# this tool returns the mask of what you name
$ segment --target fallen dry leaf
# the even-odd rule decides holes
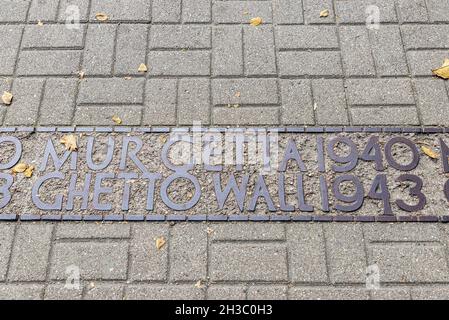
[[[37,24],[38,26],[42,26],[45,24],[40,20],[38,20]]]
[[[320,17],[328,17],[329,15],[329,10],[327,9],[323,10],[320,12]]]
[[[207,234],[209,234],[209,235],[213,233],[215,231],[211,228],[209,226],[206,230]]]
[[[5,105],[10,105],[12,102],[13,97],[12,93],[5,91],[2,96],[2,100]]]
[[[439,68],[432,70],[432,73],[437,76],[444,79],[449,79],[449,59],[445,59],[442,66]]]
[[[140,65],[138,69],[138,72],[143,73],[147,72],[148,70],[147,66],[143,63],[141,64]]]
[[[200,280],[196,282],[195,287],[198,288],[202,288],[204,286],[202,282],[202,280]]]
[[[256,18],[252,18],[250,21],[250,25],[254,26],[258,26],[258,25],[262,24],[262,18],[260,17],[254,17]]]
[[[133,79],[129,76],[127,76],[123,78],[125,79],[123,80],[129,80]]]
[[[32,177],[35,167],[33,165],[29,165],[27,169],[24,172],[25,177],[30,178]]]
[[[80,71],[79,73],[78,71],[78,75],[80,80],[84,79],[85,75],[85,72],[84,71]]]
[[[72,151],[76,151],[78,149],[77,144],[77,139],[75,135],[66,135],[61,138],[60,143],[64,144],[66,148],[66,150]]]
[[[110,18],[104,13],[97,13],[95,17],[96,17],[96,20],[101,21],[106,21]]]
[[[112,119],[114,122],[115,123],[119,125],[122,124],[122,120],[119,116],[115,115],[112,117]]]
[[[239,91],[235,93],[235,97],[239,97],[237,98],[241,97],[241,91],[240,93]]]
[[[164,237],[160,237],[156,239],[156,247],[158,250],[163,249],[161,248],[165,245],[166,241]]]
[[[18,164],[12,168],[12,173],[14,174],[18,173],[22,173],[26,171],[28,167],[28,165],[24,163],[20,163]]]
[[[421,145],[421,150],[428,156],[433,159],[438,159],[438,153],[436,152],[430,147],[423,145],[422,147]]]

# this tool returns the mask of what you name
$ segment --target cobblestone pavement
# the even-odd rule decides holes
[[[199,121],[204,125],[301,125],[394,125],[449,126],[449,82],[433,77],[431,70],[440,67],[449,54],[449,0],[281,0],[234,1],[222,0],[0,0],[0,92],[9,91],[14,95],[11,106],[0,105],[0,123],[3,127],[20,126],[114,125],[113,116],[119,116],[125,125],[183,126]],[[221,223],[74,223],[19,222],[0,224],[0,299],[81,299],[205,299],[225,298],[238,299],[371,299],[398,298],[402,299],[449,298],[448,225],[432,223]],[[380,29],[367,29],[366,18],[375,16],[379,8]],[[79,270],[81,280],[79,288],[66,289],[67,278],[75,277]],[[253,17],[261,17],[263,23],[256,27],[248,24]],[[167,243],[158,251],[155,238],[164,237]],[[97,21],[97,13],[108,15],[108,21]],[[137,71],[142,62],[149,68],[145,73]],[[328,17],[319,17],[323,10],[328,10]],[[79,15],[80,25],[73,24]]]

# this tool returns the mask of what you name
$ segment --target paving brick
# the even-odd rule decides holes
[[[340,29],[340,36],[341,48],[344,72],[346,76],[364,76],[375,75],[376,69],[375,71],[374,59],[372,55],[368,33],[368,29],[364,26],[342,26]]]
[[[446,286],[442,287],[436,286],[438,287],[419,287],[411,289],[411,296],[412,300],[448,300],[449,298],[449,288]]]
[[[77,79],[69,79],[49,78],[46,82],[43,98],[39,112],[39,125],[70,125],[74,111],[76,94],[78,83]]]
[[[327,51],[298,51],[292,52],[279,52],[279,68],[281,76],[296,76],[300,75],[319,76],[335,76],[342,75],[342,70],[340,54],[339,52]]]
[[[370,30],[372,49],[376,65],[377,74],[382,76],[403,75],[408,75],[408,70],[406,62],[405,54],[403,49],[399,26],[383,26],[378,30]]]
[[[171,125],[176,124],[176,112],[177,90],[177,79],[148,79],[146,85],[146,89],[144,107],[143,125]]]
[[[78,104],[110,103],[123,104],[139,104],[143,103],[144,79],[136,78],[127,80],[122,78],[96,79],[89,78],[82,81],[78,98]]]
[[[188,280],[197,281],[200,279],[205,279],[207,271],[207,237],[206,226],[202,224],[184,224],[180,225],[177,225],[172,228],[169,246],[170,246],[170,276],[173,281],[184,281]]]
[[[206,79],[194,79],[191,78],[187,79],[179,79],[178,98],[178,124],[193,125],[194,121],[199,121],[203,124],[209,124],[210,90],[210,80]]]
[[[354,224],[332,224],[324,226],[326,241],[326,249],[329,268],[329,274],[331,282],[336,283],[341,283],[350,282],[355,283],[359,282],[365,284],[366,259],[362,229],[360,225]]]
[[[27,12],[30,4],[30,0],[0,0],[0,6],[2,9],[0,12],[0,22],[22,22],[26,21],[27,16]]]
[[[239,240],[241,241],[245,240],[250,241],[263,240],[267,241],[269,240],[274,241],[278,240],[279,241],[285,240],[284,227],[282,224],[265,224],[245,222],[246,223],[219,224],[215,224],[210,227],[214,230],[211,236],[213,241]]]
[[[22,35],[23,28],[22,26],[8,25],[0,25],[0,33],[3,35],[0,39],[0,46],[2,49],[0,52],[0,74],[5,75],[12,75],[14,72],[14,68],[16,63],[16,59],[19,48],[21,35]]]
[[[50,270],[50,277],[55,280],[62,280],[66,279],[67,275],[66,271],[69,266],[75,266],[79,267],[80,275],[81,279],[108,279],[112,280],[121,279],[126,279],[127,273],[127,264],[128,244],[121,242],[100,243],[94,242],[66,242],[54,244],[52,260]]]
[[[435,22],[448,22],[449,18],[446,13],[449,12],[449,1],[447,0],[428,0],[427,3],[428,12],[430,20],[430,21]]]
[[[167,225],[159,224],[161,225],[154,224],[156,225],[139,225],[133,226],[133,235],[130,247],[130,261],[129,278],[135,281],[150,280],[166,280],[167,278],[168,253],[167,246],[171,244],[167,244],[158,251],[155,244],[156,238],[163,237],[170,242],[172,240],[168,238],[168,229]]]
[[[191,285],[164,285],[166,286],[158,285],[130,285],[126,287],[125,291],[124,300],[195,300],[204,299],[205,294],[203,289],[196,288],[193,284]]]
[[[432,70],[442,66],[444,59],[448,57],[447,50],[421,50],[419,51],[407,51],[407,58],[410,68],[412,75],[417,76],[432,76]]]
[[[365,239],[369,242],[412,242],[439,241],[442,235],[438,225],[434,224],[427,224],[409,223],[407,224],[369,224],[363,225]]]
[[[114,70],[116,74],[139,74],[138,70],[141,63],[145,63],[146,59],[147,36],[148,30],[148,25],[124,24],[120,24],[118,28],[116,50]]]
[[[449,49],[449,25],[443,25],[439,24],[437,25],[402,25],[401,28],[404,45],[404,49],[419,49],[423,48],[440,49]]]
[[[148,56],[148,61],[150,62],[149,75],[161,75],[168,76],[177,75],[181,76],[185,75],[192,76],[210,75],[210,55],[209,51],[151,51]]]
[[[42,281],[46,279],[46,273],[48,262],[48,258],[50,249],[50,245],[53,226],[48,224],[38,224],[34,225],[30,224],[18,225],[15,237],[16,237],[11,259],[8,277],[9,280],[18,281]]]
[[[47,300],[80,300],[82,297],[82,287],[80,284],[80,288],[76,289],[77,288],[67,288],[65,287],[65,283],[60,283],[56,284],[50,284],[46,287],[44,295],[44,299]]]
[[[28,15],[29,21],[55,21],[58,13],[59,0],[32,0]]]
[[[41,94],[42,94],[45,79],[27,79],[23,78],[21,79],[16,79],[13,85],[12,92],[14,96],[14,100],[11,106],[14,108],[8,108],[4,121],[4,125],[29,125],[33,126],[37,120]]]
[[[94,283],[93,286],[88,285],[85,291],[83,299],[87,300],[123,300],[124,285],[118,284],[112,284]]]
[[[0,287],[0,300],[39,300],[42,298],[44,287],[44,285],[36,284],[2,284]]]
[[[0,225],[0,281],[5,281],[7,275],[8,265],[10,258],[14,233],[15,226],[11,224]]]
[[[365,289],[361,288],[344,288],[324,287],[318,288],[308,287],[293,287],[289,289],[289,299],[294,300],[359,300],[369,300],[369,291]]]
[[[351,105],[386,105],[384,104],[410,105],[415,104],[414,100],[411,83],[410,79],[350,79],[346,81],[348,97],[348,103]]]
[[[287,292],[288,288],[285,286],[274,285],[266,286],[262,286],[251,286],[248,288],[247,295],[248,300],[287,300]]]
[[[353,125],[418,125],[419,121],[416,107],[364,107],[360,108],[356,107],[350,110]]]
[[[182,20],[188,23],[192,23],[211,22],[211,6],[212,4],[210,0],[182,0]]]
[[[396,0],[398,11],[399,16],[401,22],[424,22],[428,21],[428,17],[426,5],[426,0]]]
[[[289,266],[290,280],[295,283],[298,282],[328,282],[328,277],[326,267],[326,258],[324,237],[323,230],[321,225],[292,225],[287,227],[287,241],[289,260]]]
[[[207,299],[210,300],[246,300],[246,287],[237,285],[238,286],[220,285],[211,285],[207,290]]]
[[[25,27],[22,43],[22,48],[72,48],[76,47],[79,48],[83,47],[83,41],[85,29],[85,26],[82,26],[78,29],[69,29],[64,25],[45,25],[41,26],[35,25],[29,25]]]
[[[283,245],[267,244],[268,243],[257,244],[213,243],[211,246],[210,265],[210,276],[213,281],[217,280],[228,281],[252,281],[256,280],[269,281],[284,281],[288,279],[287,270],[286,250]]]
[[[108,106],[97,106],[83,106],[76,109],[73,122],[77,125],[102,126],[108,126],[115,125],[112,119],[113,116],[120,116],[123,125],[131,126],[140,125],[141,121],[142,113],[142,107],[134,105]]]
[[[348,115],[346,109],[346,101],[343,80],[337,79],[320,79],[312,81],[312,87],[316,119],[318,124],[329,125],[335,124],[336,125],[344,125],[349,124]]]
[[[81,51],[50,51],[44,50],[42,51],[22,51],[19,58],[17,73],[20,75],[32,76],[55,75],[75,75],[79,70],[79,66],[81,55]]]
[[[256,28],[249,26],[244,26],[244,59],[245,63],[244,66],[246,75],[276,75],[276,62],[273,30],[272,26],[260,26]]]
[[[314,114],[311,88],[309,80],[280,80],[281,96],[282,100],[281,113],[281,123],[286,124],[298,124],[303,125],[310,124],[314,124]]]
[[[152,7],[152,22],[179,22],[181,17],[181,0],[172,0],[168,2],[165,0],[153,0]]]
[[[292,0],[272,0],[273,14],[273,19],[276,24],[301,24],[304,22],[302,5],[302,1]]]
[[[449,279],[447,264],[443,247],[433,244],[419,244],[409,243],[395,244],[374,245],[370,245],[368,249],[369,263],[378,265],[380,273],[380,283],[397,282],[406,283],[429,282],[445,282]]]
[[[115,36],[117,27],[115,25],[107,24],[90,24],[87,31],[86,38],[86,42],[83,60],[83,66],[82,68],[86,75],[108,75],[112,73],[113,64],[114,48]]]
[[[370,291],[372,300],[410,300],[410,290],[407,288],[397,288],[399,289],[393,288],[395,289],[389,288],[381,288],[379,289]]]
[[[229,108],[224,107],[220,108],[213,108],[213,124],[220,125],[275,125],[279,124],[279,117],[278,108],[270,107],[258,107],[236,108]]]
[[[91,7],[91,20],[96,20],[95,17],[96,13],[104,13],[108,15],[109,20],[114,21],[151,21],[150,11],[151,3],[145,0],[92,0]]]
[[[190,48],[199,49],[211,48],[211,35],[210,26],[200,25],[154,25],[151,29],[150,41],[149,45],[151,49],[159,48],[166,49],[188,49]]]
[[[217,26],[213,27],[212,36],[213,34],[212,45],[212,73],[214,76],[221,75],[239,75],[243,74],[243,52],[242,48],[243,34],[241,26],[229,26]]]
[[[254,17],[260,17],[264,23],[272,23],[272,16],[271,3],[268,1],[218,1],[214,3],[213,8],[213,21],[216,23],[249,23],[250,19]]]
[[[278,48],[283,49],[320,49],[339,48],[336,28],[332,26],[296,25],[298,26],[289,25],[287,26],[280,26],[276,27],[276,44]]]
[[[438,79],[433,78],[429,79],[415,79],[414,82],[415,88],[417,95],[417,104],[420,111],[421,118],[423,125],[444,125],[446,124],[445,120],[449,114],[449,103],[448,92],[445,86],[445,84]]]
[[[354,1],[339,0],[335,1],[336,11],[340,23],[362,23],[366,22],[369,16],[377,12],[373,10],[369,10],[370,6],[377,7],[379,15],[379,22],[397,22],[397,18],[395,8],[395,1],[371,0],[352,0]]]
[[[214,105],[243,104],[278,104],[277,83],[275,79],[262,79],[212,79],[212,99]]]
[[[335,13],[333,7],[332,0],[303,0],[304,17],[306,24],[321,23],[335,23]],[[327,9],[329,13],[328,17],[320,17],[320,12]]]
[[[60,0],[59,9],[58,21],[64,21],[73,24],[74,19],[80,19],[80,21],[88,21],[89,17],[89,10],[90,0]]]
[[[102,224],[76,223],[62,223],[57,225],[56,230],[56,239],[91,239],[102,238],[115,239],[130,238],[130,225],[126,224]]]

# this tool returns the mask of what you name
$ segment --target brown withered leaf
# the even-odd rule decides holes
[[[320,17],[328,17],[329,15],[329,10],[327,9],[323,10],[320,12]]]
[[[29,165],[27,169],[24,172],[25,177],[30,178],[32,177],[35,167],[33,165]]]
[[[156,240],[156,246],[157,250],[161,250],[164,246],[166,243],[166,241],[164,237],[158,237]]]
[[[138,69],[138,72],[143,73],[147,72],[148,70],[147,66],[145,65],[147,64],[141,63]]]
[[[12,93],[8,92],[9,91],[4,91],[3,95],[2,96],[2,100],[5,105],[11,105],[13,97]]]
[[[66,148],[66,150],[72,151],[76,151],[78,148],[77,143],[77,139],[75,135],[66,135],[61,138],[60,143],[64,144]]]
[[[28,166],[26,163],[20,163],[16,165],[12,168],[12,173],[14,174],[21,173],[25,172],[27,170]]]
[[[115,115],[112,117],[112,119],[114,122],[115,123],[118,125],[122,124],[122,120],[119,116]]]
[[[421,148],[422,152],[431,158],[434,159],[438,159],[438,155],[439,156],[437,152],[433,150],[434,149],[428,146],[422,145]]]
[[[252,18],[250,21],[250,25],[254,26],[258,26],[258,25],[262,24],[262,18],[260,17],[254,17],[256,18]]]
[[[78,74],[80,80],[84,79],[85,75],[85,71],[79,71]]]
[[[104,13],[96,13],[95,18],[96,16],[96,20],[101,21],[106,21],[110,18]]]
[[[437,76],[444,79],[449,79],[449,59],[445,59],[442,66],[439,68],[432,70],[432,73]]]

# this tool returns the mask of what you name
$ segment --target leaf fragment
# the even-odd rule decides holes
[[[327,9],[323,10],[320,12],[320,17],[328,17],[329,15],[329,10]]]
[[[30,178],[32,177],[35,167],[33,165],[29,165],[27,169],[24,172],[25,177]]]
[[[428,146],[422,145],[421,148],[422,152],[431,158],[434,159],[438,159],[438,155],[439,156],[437,152],[433,150],[434,149]]]
[[[138,72],[143,73],[147,72],[148,70],[147,66],[145,65],[147,64],[141,63],[138,69]]]
[[[84,79],[85,77],[85,71],[79,71],[78,74],[80,80]]]
[[[164,246],[166,243],[166,241],[164,237],[158,237],[156,240],[156,246],[157,250],[161,250]]]
[[[254,17],[256,18],[252,18],[250,21],[250,25],[255,26],[260,26],[258,25],[262,24],[262,18],[260,17]]]
[[[195,285],[196,288],[200,289],[204,287],[202,280],[198,280]]]
[[[66,150],[72,151],[76,151],[78,148],[77,143],[77,139],[75,135],[66,135],[61,138],[60,143],[64,144],[66,148]]]
[[[38,26],[42,26],[45,24],[40,20],[38,20],[37,24]]]
[[[8,92],[9,91],[4,91],[3,95],[2,96],[2,100],[5,105],[11,105],[13,97],[12,93]]]
[[[12,173],[14,174],[21,173],[25,172],[27,170],[28,166],[26,163],[20,163],[16,165],[12,168]]]
[[[95,18],[96,16],[96,20],[101,21],[106,21],[110,18],[104,13],[96,13]]]
[[[449,79],[449,59],[445,59],[442,66],[439,68],[432,70],[432,73],[437,76],[444,79]]]
[[[118,125],[122,124],[122,120],[119,116],[115,115],[112,117],[112,119],[114,122],[115,123]]]

